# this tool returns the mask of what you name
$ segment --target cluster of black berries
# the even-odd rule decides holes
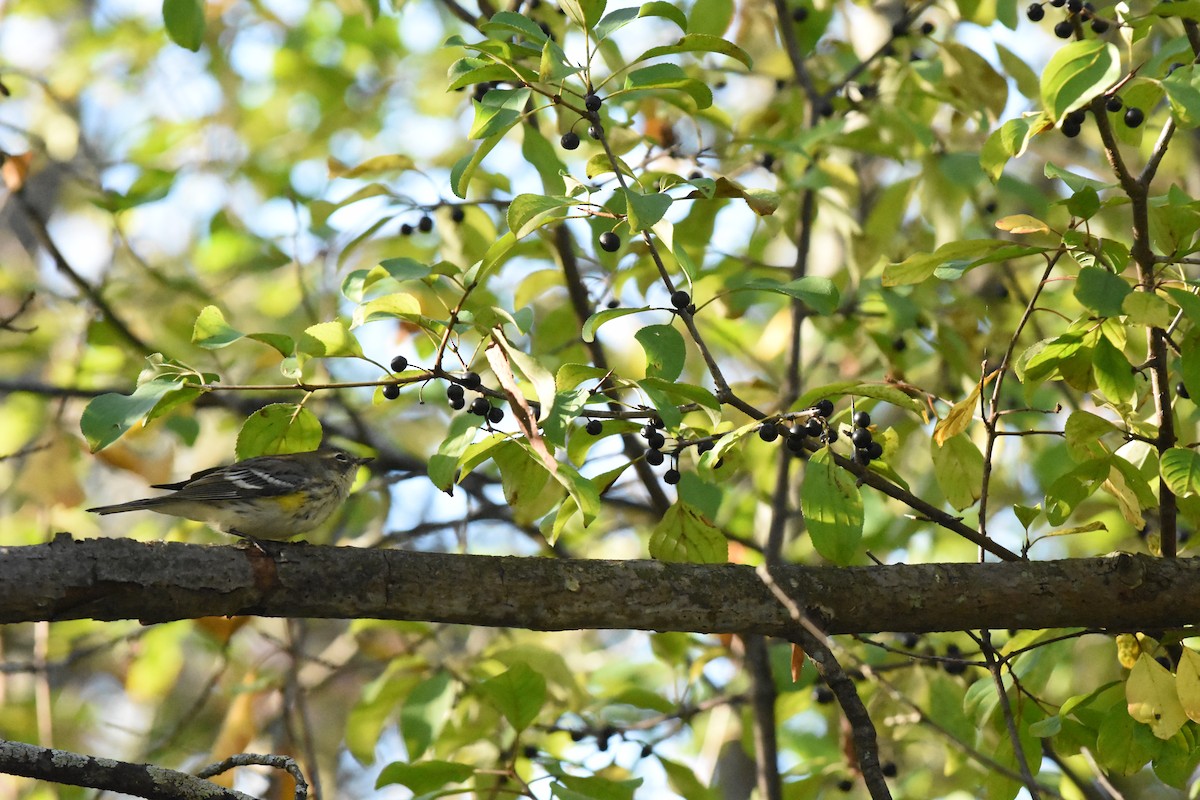
[[[880,458],[883,453],[883,446],[874,440],[869,427],[871,423],[870,415],[864,411],[857,411],[853,416],[854,429],[850,437],[855,448],[854,457],[856,463],[865,466],[873,460]]]
[[[1106,20],[1095,15],[1095,9],[1092,3],[1085,0],[1047,0],[1052,7],[1060,8],[1066,5],[1067,13],[1066,17],[1055,25],[1054,32],[1058,38],[1067,39],[1072,37],[1076,30],[1076,20],[1083,22],[1089,22],[1094,33],[1102,34],[1108,31],[1111,24]],[[1046,16],[1043,2],[1036,2],[1027,7],[1026,14],[1030,21],[1039,22]]]
[[[404,371],[408,366],[407,358],[402,355],[398,355],[392,359],[389,366],[392,373],[399,373]],[[383,385],[382,392],[385,399],[391,400],[398,399],[400,392],[399,384],[393,383]]]
[[[504,419],[504,410],[498,406],[493,406],[487,396],[481,393],[476,396],[468,406],[465,397],[466,390],[478,390],[482,384],[480,376],[472,371],[466,373],[463,377],[450,384],[447,388],[447,395],[448,403],[452,409],[457,410],[467,407],[468,413],[485,418],[489,423],[496,424]]]
[[[815,415],[808,418],[804,424],[797,424],[790,428],[781,425],[778,421],[768,422],[760,427],[758,433],[761,440],[765,442],[772,442],[779,438],[782,432],[785,436],[785,445],[792,454],[800,455],[806,451],[807,438],[814,438],[826,444],[836,441],[838,437],[836,429],[830,425],[828,419],[834,411],[834,404],[829,399],[822,399],[813,408]]]
[[[590,90],[584,97],[584,106],[592,121],[587,133],[593,140],[599,140],[603,135],[603,129],[599,121],[598,112],[602,104],[602,98]],[[580,144],[580,136],[570,129],[560,139],[560,146],[566,150],[576,150]]]
[[[1131,106],[1126,108],[1121,98],[1115,94],[1106,99],[1105,106],[1106,110],[1111,113],[1119,113],[1124,107],[1123,121],[1128,128],[1137,128],[1144,122],[1145,116],[1142,109]],[[1086,119],[1087,109],[1081,108],[1068,113],[1063,119],[1061,127],[1062,133],[1069,138],[1074,138],[1081,133],[1083,124]]]
[[[646,440],[648,449],[645,456],[647,463],[653,466],[658,466],[664,463],[667,455],[662,451],[666,443],[666,438],[662,432],[663,422],[657,417],[653,417],[644,427],[641,433]],[[673,455],[673,466],[664,473],[663,480],[670,485],[678,484],[681,479],[681,475],[678,469],[678,453]]]
[[[434,221],[432,216],[426,213],[422,215],[417,224],[403,223],[400,228],[400,234],[403,236],[411,236],[416,230],[424,233],[428,233],[432,231],[434,226]]]

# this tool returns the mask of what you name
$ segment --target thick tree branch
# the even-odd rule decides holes
[[[273,559],[252,548],[108,539],[76,540],[65,534],[45,545],[0,548],[0,622],[77,619],[164,621],[219,615],[286,617],[403,619],[546,630],[603,629],[746,633],[787,637],[795,628],[789,615],[749,566],[684,564],[637,560],[619,561],[476,556],[282,543]],[[1181,628],[1200,621],[1200,559],[1161,559],[1123,554],[1115,557],[1044,562],[966,563],[848,567],[777,566],[771,569],[777,583],[828,634],[904,631],[1077,627],[1121,631]]]
[[[135,764],[10,741],[0,741],[0,772],[57,783],[101,789],[154,800],[255,800],[251,796],[225,788],[198,777],[148,764]]]

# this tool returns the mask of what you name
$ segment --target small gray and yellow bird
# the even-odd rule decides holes
[[[359,467],[371,461],[332,447],[323,447],[309,452],[253,457],[231,465],[204,470],[176,483],[156,485],[152,488],[171,490],[172,494],[87,509],[101,515],[146,510],[207,523],[225,532],[254,541],[261,539],[282,540],[314,529],[327,519],[346,499]]]

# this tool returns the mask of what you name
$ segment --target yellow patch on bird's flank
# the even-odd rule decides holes
[[[280,509],[286,513],[291,514],[297,511],[304,505],[307,500],[307,492],[297,492],[291,494],[279,496],[275,499],[278,504]]]

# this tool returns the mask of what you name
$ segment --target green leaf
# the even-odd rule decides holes
[[[822,556],[838,565],[848,565],[857,553],[863,530],[864,518],[863,502],[854,475],[836,465],[833,460],[830,448],[826,446],[817,452],[807,464],[801,489],[801,507],[805,523],[814,547]]]
[[[728,546],[725,538],[717,528],[695,508],[681,500],[671,506],[651,533],[649,544],[650,557],[663,561],[701,563],[725,563],[728,559]]]
[[[1081,462],[1094,458],[1105,458],[1109,453],[1100,440],[1106,434],[1120,431],[1109,421],[1089,412],[1079,410],[1072,413],[1063,428],[1068,451],[1075,461]]]
[[[546,699],[546,680],[542,675],[526,664],[518,662],[501,674],[483,682],[478,687],[480,691],[501,713],[517,731],[523,731],[537,718]]]
[[[198,51],[203,41],[206,25],[203,0],[163,0],[162,12],[165,28],[170,39],[180,46],[194,52]]]
[[[694,102],[697,109],[706,109],[712,105],[712,93],[706,84],[688,75],[683,68],[675,64],[665,63],[644,67],[627,73],[623,87],[625,91],[650,91],[655,90],[678,91],[687,94]]]
[[[352,318],[350,329],[355,329],[369,322],[387,319],[406,319],[412,321],[422,320],[420,301],[415,295],[405,292],[397,292],[362,303],[355,308]],[[359,353],[340,353],[340,355],[362,355]]]
[[[754,213],[760,216],[772,216],[777,209],[782,198],[777,192],[761,189],[749,189],[736,182],[724,177],[718,177],[712,184],[712,191],[698,189],[686,195],[685,199],[735,198],[744,200]]]
[[[559,5],[571,19],[583,27],[591,29],[602,19],[606,6],[605,0],[560,0]]]
[[[514,89],[490,89],[481,100],[473,101],[475,112],[474,122],[469,133],[470,139],[483,139],[503,134],[519,121],[531,93],[530,89],[523,87]]]
[[[940,448],[935,441],[930,443],[936,481],[952,507],[961,511],[971,506],[979,499],[982,489],[984,458],[975,443],[965,433],[948,438]]]
[[[322,443],[323,429],[316,415],[303,406],[290,403],[277,403],[263,407],[246,419],[239,432],[235,449],[238,461],[257,456],[311,451],[317,449]]]
[[[750,55],[743,49],[717,35],[698,33],[691,33],[678,40],[675,44],[655,47],[648,49],[637,57],[630,63],[636,63],[660,56],[677,54],[687,52],[707,52],[725,55],[740,61],[748,70],[753,68],[753,61]]]
[[[584,342],[594,342],[596,333],[601,326],[614,319],[632,314],[648,311],[649,307],[622,307],[614,309],[605,309],[592,314],[585,322],[582,329],[582,338]]]
[[[686,351],[684,338],[672,325],[652,325],[638,330],[635,337],[642,347],[646,355],[646,375],[674,382],[681,374],[685,363]]]
[[[1182,311],[1192,325],[1200,328],[1200,296],[1191,291],[1171,287],[1167,287],[1166,291]]]
[[[1105,269],[1097,267],[1085,267],[1080,270],[1074,291],[1075,298],[1083,305],[1102,317],[1118,316],[1122,314],[1122,304],[1125,298],[1133,289],[1125,280]]]
[[[503,10],[495,13],[485,22],[479,26],[480,31],[494,38],[505,39],[513,33],[520,35],[539,43],[545,42],[547,38],[546,34],[531,18],[509,11]]]
[[[501,434],[496,434],[502,446],[493,450],[493,459],[501,474],[503,491],[515,524],[520,525],[530,525],[550,512],[559,504],[566,493],[564,487],[554,480],[542,459],[534,455],[526,442],[515,442]]]
[[[1103,716],[1097,737],[1095,756],[1104,768],[1120,775],[1131,775],[1140,771],[1161,750],[1162,742],[1156,738],[1147,726],[1139,724],[1131,718],[1122,704],[1112,709]]]
[[[672,198],[665,193],[643,194],[634,189],[629,189],[625,191],[627,203],[628,215],[628,221],[632,230],[637,231],[648,230],[662,218],[672,203]]]
[[[1162,454],[1160,461],[1160,475],[1172,492],[1181,497],[1186,497],[1196,493],[1200,488],[1200,455],[1190,449],[1178,447],[1172,447]]]
[[[115,393],[108,393],[97,396],[87,404],[81,416],[80,428],[93,454],[113,443],[126,432],[146,419],[160,402],[170,393],[186,386],[183,380],[159,378],[141,384],[128,396]]]
[[[687,29],[689,33],[720,36],[726,32],[732,22],[734,11],[734,0],[696,0],[689,13]]]
[[[211,305],[203,308],[196,320],[193,329],[192,341],[199,346],[208,349],[218,349],[226,346],[242,338],[243,334],[227,324],[220,309]]]
[[[840,295],[835,285],[828,278],[816,276],[806,276],[786,283],[779,283],[767,280],[756,280],[739,287],[735,290],[751,290],[772,292],[789,296],[802,301],[813,310],[820,314],[829,315],[836,311],[840,302]]]
[[[414,687],[406,699],[400,713],[399,723],[408,756],[412,759],[420,758],[439,735],[447,720],[453,706],[456,692],[455,685],[449,672],[440,670]]]
[[[375,789],[394,784],[405,786],[417,797],[440,789],[451,783],[461,783],[471,778],[475,772],[475,767],[463,763],[434,760],[412,764],[401,762],[392,762],[382,769],[375,783]]]
[[[428,464],[428,472],[431,482],[441,490],[451,494],[461,458],[476,436],[480,425],[479,418],[468,414],[460,414],[453,417],[446,435],[439,447],[437,453],[430,457]]]
[[[1190,397],[1195,398],[1200,398],[1200,336],[1194,331],[1186,337],[1181,348],[1182,353],[1181,360],[1181,377]]]
[[[1045,494],[1044,508],[1047,519],[1051,525],[1056,526],[1063,524],[1078,504],[1092,495],[1109,474],[1110,458],[1087,460],[1051,483]]]
[[[1092,362],[1098,389],[1113,403],[1125,403],[1132,402],[1137,388],[1132,366],[1123,353],[1114,346],[1105,336],[1100,336],[1092,353]]]
[[[1043,252],[1045,248],[1016,244],[1002,240],[986,239],[969,239],[951,242],[941,246],[933,253],[914,254],[902,262],[889,265],[883,271],[883,285],[887,287],[919,283],[939,272],[939,276],[945,279],[956,278],[967,271],[983,264],[1005,261],[1027,255]]]
[[[1163,79],[1162,84],[1171,107],[1172,116],[1180,127],[1188,129],[1200,126],[1200,73],[1193,64],[1175,67],[1170,74]]]
[[[314,325],[306,329],[297,345],[299,353],[314,357],[364,357],[360,344],[345,324],[339,321],[331,321]]]
[[[833,399],[845,396],[867,397],[884,401],[916,413],[922,409],[919,403],[897,387],[881,383],[865,383],[857,381],[842,381],[814,387],[806,391],[793,405],[793,409],[810,408],[823,398]]]
[[[1041,85],[1041,96],[1044,107],[1054,120],[1060,119],[1068,112],[1085,104],[1114,83],[1121,75],[1122,70],[1119,52],[1116,46],[1101,39],[1088,39],[1069,43],[1059,48],[1050,59],[1042,74]]]
[[[483,140],[473,153],[463,156],[454,166],[451,171],[451,186],[457,197],[466,200],[470,182],[482,161],[506,135],[507,128]]]
[[[1122,302],[1122,312],[1128,316],[1129,322],[1149,327],[1168,328],[1172,322],[1175,314],[1165,299],[1153,293],[1141,291],[1131,291]]]
[[[687,18],[679,8],[677,3],[666,2],[662,0],[653,0],[644,4],[639,8],[638,17],[658,17],[666,19],[674,23],[682,30],[687,30]]]
[[[522,154],[526,161],[536,169],[541,178],[544,191],[550,195],[564,195],[567,189],[561,173],[565,171],[565,167],[551,143],[537,130],[531,126],[525,126],[522,130]]]
[[[327,163],[329,178],[345,178],[350,179],[368,176],[377,176],[397,172],[411,171],[417,166],[411,157],[400,154],[384,154],[369,158],[359,164],[352,166],[345,165],[335,159],[330,158]]]
[[[518,240],[545,224],[565,219],[576,202],[573,198],[561,196],[548,196],[532,194],[520,194],[511,201],[507,214],[508,226]]]
[[[980,151],[980,165],[993,183],[999,180],[1008,161],[1023,154],[1032,138],[1043,125],[1049,126],[1049,121],[1039,114],[1008,120],[990,134]]]

